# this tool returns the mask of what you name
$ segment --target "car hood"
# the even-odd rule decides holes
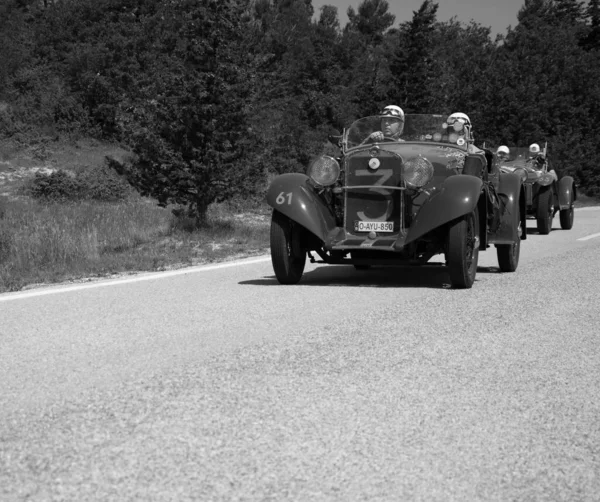
[[[349,151],[346,156],[346,167],[352,169],[367,167],[370,159],[375,158],[379,159],[383,165],[388,164],[405,165],[414,159],[425,158],[433,167],[433,176],[426,186],[440,185],[448,177],[462,172],[467,154],[465,150],[444,144],[426,143],[406,143],[378,144]]]

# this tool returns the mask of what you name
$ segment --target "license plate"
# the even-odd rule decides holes
[[[385,221],[381,222],[371,222],[359,220],[354,222],[354,230],[358,232],[368,232],[372,231],[379,232],[394,232],[394,222],[389,222]]]

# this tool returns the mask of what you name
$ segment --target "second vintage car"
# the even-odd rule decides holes
[[[492,153],[473,148],[468,117],[454,120],[446,115],[403,115],[400,133],[385,130],[384,114],[359,119],[345,129],[343,135],[334,139],[342,151],[340,157],[324,156],[315,159],[305,173],[283,174],[274,179],[268,189],[267,202],[273,209],[271,227],[271,258],[276,277],[281,284],[295,284],[301,280],[307,256],[314,262],[333,264],[353,264],[357,269],[373,266],[427,266],[435,255],[444,254],[452,288],[471,288],[475,280],[479,253],[495,245],[500,271],[513,273],[518,267],[521,239],[525,239],[525,198],[522,177],[519,173],[500,173]]]
[[[533,143],[529,147],[503,146],[499,147],[500,169],[504,172],[523,172],[527,216],[536,220],[538,233],[545,235],[550,233],[554,216],[559,211],[560,226],[564,230],[570,230],[574,223],[574,203],[577,197],[576,185],[572,176],[564,176],[559,179],[555,171],[551,167],[548,160],[547,144],[541,149],[538,143]]]

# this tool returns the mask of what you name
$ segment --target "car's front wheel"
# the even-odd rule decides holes
[[[573,195],[573,188],[572,185],[570,190],[571,196],[569,207],[566,209],[561,209],[559,213],[561,229],[565,230],[569,230],[573,227],[574,221],[574,214],[573,199],[572,201]]]
[[[270,236],[271,258],[273,267],[277,280],[282,284],[295,284],[299,282],[303,274],[306,260],[306,252],[302,247],[301,239],[302,227],[278,211],[274,210],[273,212],[270,231]]]
[[[551,187],[541,189],[538,195],[538,200],[536,216],[537,220],[537,228],[539,233],[545,235],[550,233],[552,226],[553,214],[554,216],[552,198],[553,200],[553,192]]]
[[[448,266],[451,283],[453,288],[458,289],[466,289],[471,288],[475,280],[478,261],[480,240],[479,235],[478,211],[476,207],[474,211],[458,219],[452,223],[449,229],[447,241],[446,261]]]
[[[499,267],[502,272],[513,272],[517,270],[520,255],[520,251],[522,232],[524,231],[521,220],[519,208],[518,204],[516,205],[517,211],[516,215],[518,224],[517,239],[513,244],[496,245]]]

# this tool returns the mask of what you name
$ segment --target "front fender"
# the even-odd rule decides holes
[[[565,176],[558,181],[558,185],[557,189],[558,193],[558,201],[560,209],[567,209],[571,207],[573,203],[576,199],[576,191],[574,181],[571,176]]]
[[[433,194],[421,208],[415,217],[408,233],[405,243],[409,243],[430,231],[473,211],[477,205],[482,189],[483,183],[480,178],[468,175],[449,176],[443,183],[440,190]]]
[[[325,242],[328,233],[336,228],[335,217],[322,199],[315,193],[314,188],[308,183],[309,177],[300,173],[288,173],[279,176],[273,180],[268,189],[266,198],[269,205],[305,228]]]
[[[515,242],[519,239],[526,239],[526,204],[523,184],[520,175],[513,172],[500,174],[498,192],[500,200],[500,224],[496,232],[490,236],[489,242],[495,244],[511,244]],[[519,236],[519,222],[523,230]]]

